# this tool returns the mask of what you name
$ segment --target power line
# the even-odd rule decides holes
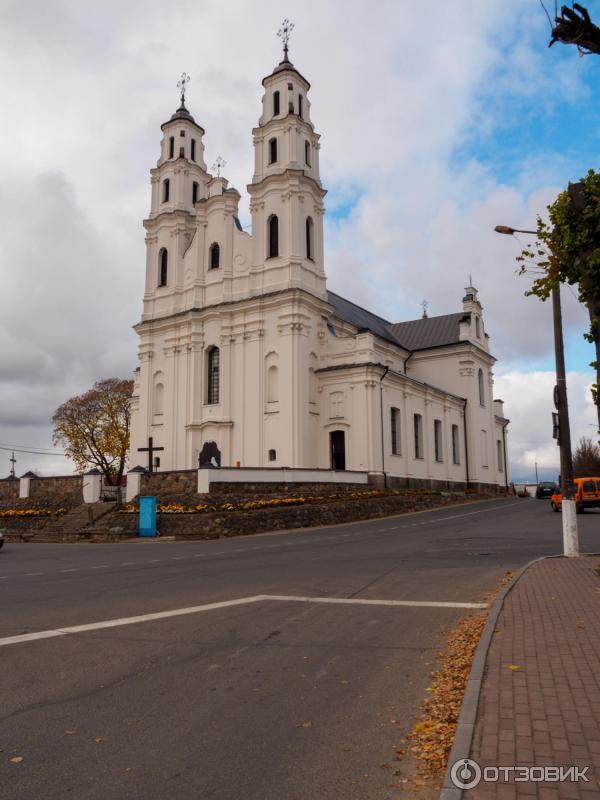
[[[0,445],[0,450],[5,451],[10,451],[22,453],[31,454],[51,456],[63,456],[68,457],[68,454],[60,451],[49,451],[45,452],[40,450],[32,449],[21,448],[12,446],[6,446]]]

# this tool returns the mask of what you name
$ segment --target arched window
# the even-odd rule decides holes
[[[312,260],[314,259],[313,244],[313,233],[314,229],[312,217],[308,217],[306,220],[306,229],[305,233],[306,237],[306,258]]]
[[[269,218],[268,223],[268,258],[279,256],[278,220],[278,216],[274,215]]]
[[[159,255],[159,280],[158,284],[160,288],[167,285],[168,268],[168,253],[166,248],[161,248]]]
[[[196,161],[196,141],[195,139],[191,139],[191,155],[190,157],[192,161]]]
[[[303,96],[299,94],[298,101],[298,111],[299,117],[303,118]]]
[[[214,346],[207,351],[207,404],[219,404],[219,365],[220,357],[219,349]]]
[[[278,390],[278,368],[274,365],[270,365],[267,370],[267,401],[269,403],[278,401],[279,397]]]
[[[193,182],[192,191],[192,204],[195,205],[198,200],[199,196],[199,186],[198,182]]]
[[[479,397],[479,401],[481,406],[485,406],[484,378],[483,370],[479,368],[478,375]]]
[[[158,382],[156,382],[154,387],[153,410],[154,415],[162,415],[164,412],[164,385],[160,379],[162,375],[160,372],[154,379],[159,378]]]
[[[310,144],[308,140],[306,140],[304,145],[305,151],[305,163],[306,165],[311,166],[311,155]]]
[[[166,178],[163,182],[163,199],[162,197],[163,202],[167,202],[169,201],[170,189],[170,180]]]
[[[273,94],[273,116],[276,116],[280,114],[280,92],[276,90]]]
[[[272,462],[276,461],[277,456],[276,454],[276,450],[271,448],[268,452],[268,459],[271,463]]]
[[[219,268],[220,264],[220,248],[219,244],[215,242],[211,245],[210,250],[210,255],[209,259],[210,269],[214,269]]]
[[[269,164],[275,163],[278,159],[277,148],[277,138],[273,138],[269,140]]]
[[[173,158],[174,156],[174,144],[175,140],[173,136],[172,135],[169,139],[169,158]]]

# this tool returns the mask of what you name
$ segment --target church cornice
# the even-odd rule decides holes
[[[405,374],[392,370],[388,368],[384,378],[395,378],[397,382],[404,383],[408,383],[414,387],[420,388],[426,398],[428,394],[433,393],[443,400],[450,398],[463,404],[466,402],[466,399],[435,386],[418,380]],[[340,364],[327,367],[322,367],[315,370],[315,374],[323,374],[362,369],[373,369],[382,370],[386,369],[385,365],[378,362],[364,362],[345,364]]]
[[[188,317],[190,321],[201,316],[210,316],[218,313],[221,308],[229,310],[239,308],[246,310],[261,309],[265,307],[265,302],[270,305],[269,301],[274,300],[287,296],[290,300],[307,301],[313,305],[313,310],[328,317],[333,313],[333,306],[325,300],[302,289],[283,289],[233,300],[222,301],[202,307],[194,307],[151,319],[142,320],[132,327],[140,335],[156,326],[160,326],[176,320]]]
[[[317,194],[323,199],[327,192],[318,181],[308,174],[302,169],[288,168],[282,171],[272,173],[263,177],[259,181],[248,184],[247,189],[250,194],[260,191],[270,184],[282,184],[282,188],[288,188],[287,184],[291,177],[298,184],[305,182],[311,184],[314,188]]]

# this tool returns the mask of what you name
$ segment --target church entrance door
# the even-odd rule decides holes
[[[331,467],[335,470],[345,470],[345,431],[340,430],[330,432]]]

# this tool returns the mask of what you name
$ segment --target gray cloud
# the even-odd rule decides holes
[[[187,104],[204,128],[207,164],[221,154],[227,161],[226,176],[242,193],[241,220],[249,222],[247,186],[253,171],[251,130],[260,115],[261,80],[281,57],[275,34],[282,12],[275,0],[249,6],[241,1],[166,4],[155,1],[106,2],[99,6],[51,0],[45,4],[5,3],[0,13],[0,100],[8,124],[0,128],[0,279],[0,441],[30,445],[49,444],[49,420],[57,404],[109,374],[127,376],[136,365],[133,326],[141,310],[145,254],[142,222],[149,205],[149,170],[157,160],[161,124],[177,106],[176,78],[184,69],[192,75]],[[507,115],[540,98],[549,109],[585,96],[585,74],[578,60],[557,52],[553,71],[542,65],[539,43],[546,36],[545,19],[521,0],[437,5],[424,24],[422,7],[385,0],[374,8],[361,1],[290,0],[285,12],[296,21],[291,58],[312,83],[313,120],[322,135],[321,166],[332,209],[351,200],[348,218],[327,221],[326,264],[331,287],[393,319],[414,318],[425,296],[433,314],[456,310],[470,271],[479,286],[493,348],[504,369],[550,355],[548,307],[523,297],[524,280],[514,276],[516,246],[491,233],[496,222],[528,226],[574,169],[559,152],[511,166],[512,183],[503,186],[485,163],[459,161],[455,153],[501,126]],[[566,305],[566,323],[575,331],[583,323],[575,307]],[[519,459],[527,444],[516,438]],[[502,49],[511,46],[510,60]]]

